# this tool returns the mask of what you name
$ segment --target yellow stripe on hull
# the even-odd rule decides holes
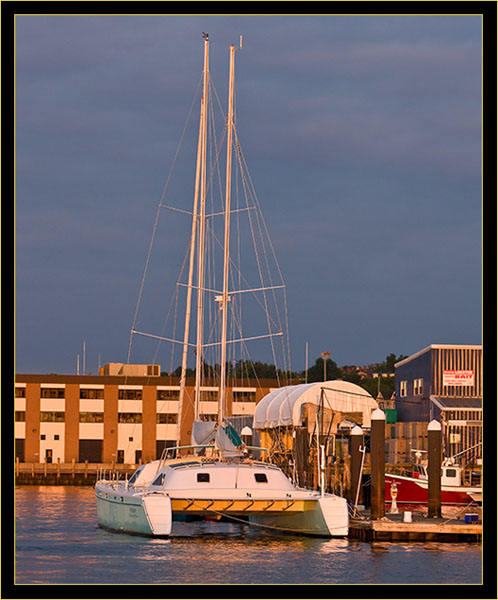
[[[245,499],[187,499],[189,498],[175,499],[172,498],[171,503],[173,513],[196,513],[200,514],[205,513],[209,514],[213,512],[246,514],[247,513],[288,513],[303,512],[317,509],[317,502],[314,500],[295,500],[291,499],[287,500],[253,499],[249,498]]]

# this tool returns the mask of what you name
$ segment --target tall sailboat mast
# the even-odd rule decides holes
[[[203,34],[205,41],[204,70],[203,85],[203,99],[201,107],[201,123],[202,121],[201,141],[200,207],[198,219],[199,228],[198,249],[198,277],[197,300],[197,326],[196,359],[195,400],[195,420],[199,418],[200,390],[203,368],[203,333],[204,325],[203,321],[204,313],[204,309],[203,305],[204,299],[205,257],[205,234],[206,214],[205,210],[206,196],[206,171],[207,125],[208,79],[209,73],[209,42],[207,34]]]
[[[180,383],[179,408],[179,417],[177,427],[177,445],[181,445],[181,417],[183,413],[183,408],[186,386],[186,376],[189,340],[194,267],[195,259],[196,233],[199,219],[198,212],[199,186],[201,189],[201,222],[203,228],[205,213],[205,180],[206,176],[205,159],[207,111],[206,107],[207,99],[207,91],[209,72],[209,43],[208,34],[203,33],[204,41],[204,60],[203,83],[203,92],[201,100],[201,105],[197,156],[192,224],[189,265],[184,335]],[[196,386],[195,407],[195,417],[198,418],[198,412],[200,388]],[[197,363],[201,360],[200,346],[202,339],[197,338]]]
[[[219,403],[218,417],[219,423],[223,420],[225,409],[226,383],[226,358],[228,303],[230,299],[228,292],[229,253],[230,233],[231,188],[232,141],[234,124],[233,107],[234,75],[234,60],[235,50],[241,49],[242,45],[242,36],[240,36],[240,45],[237,47],[233,45],[230,48],[229,85],[228,110],[227,123],[227,144],[226,179],[225,222],[223,280],[223,291],[221,301],[222,324],[221,341],[221,369]]]

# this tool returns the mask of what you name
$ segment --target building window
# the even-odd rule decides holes
[[[201,417],[203,421],[217,421],[218,419],[218,414],[216,413],[202,413]]]
[[[147,375],[150,376],[159,376],[159,365],[147,365]]]
[[[179,390],[159,390],[158,388],[157,393],[157,400],[170,401],[177,401],[179,400],[180,392]]]
[[[65,420],[65,413],[63,412],[47,411],[42,411],[40,414],[40,422],[64,422]]]
[[[423,391],[423,379],[415,379],[413,385],[413,394],[416,395],[422,395]]]
[[[104,399],[104,389],[80,389],[80,399]]]
[[[400,397],[406,397],[407,395],[407,381],[401,381],[400,384]]]
[[[54,434],[54,440],[59,440],[60,438],[61,437],[57,434]]]
[[[250,402],[255,403],[256,401],[256,392],[250,391],[233,391],[233,402]]]
[[[26,415],[25,411],[15,411],[15,421],[18,422],[25,422],[26,418]]]
[[[79,423],[103,423],[104,419],[103,416],[103,412],[79,412]]]
[[[174,413],[157,413],[156,418],[156,423],[159,424],[177,424],[178,420],[178,415]]]
[[[65,389],[63,388],[41,388],[41,398],[64,398],[65,396]]]
[[[142,413],[119,413],[118,416],[118,422],[121,423],[142,423]]]
[[[200,400],[206,402],[217,402],[218,400],[218,391],[202,391],[201,389],[200,396]]]
[[[142,390],[126,389],[128,390],[119,390],[118,393],[118,397],[119,399],[140,400],[142,399]]]
[[[16,387],[15,390],[15,398],[25,398],[26,396],[26,388],[24,387]]]

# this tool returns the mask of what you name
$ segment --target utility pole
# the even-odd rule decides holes
[[[323,360],[324,368],[324,383],[327,379],[326,378],[326,364],[327,360],[331,353],[330,351],[325,351],[321,353],[321,355]]]

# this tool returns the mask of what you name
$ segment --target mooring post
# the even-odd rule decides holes
[[[375,409],[371,416],[371,519],[381,519],[385,514],[385,413],[380,409]]]
[[[351,447],[351,475],[350,479],[351,483],[348,498],[354,505],[356,503],[356,499],[358,497],[358,491],[361,486],[360,478],[361,476],[362,456],[363,438],[363,431],[360,426],[355,426],[351,431],[350,435]]]
[[[432,420],[428,426],[428,517],[441,518],[441,440],[442,436],[441,431],[441,424],[436,420]]]

